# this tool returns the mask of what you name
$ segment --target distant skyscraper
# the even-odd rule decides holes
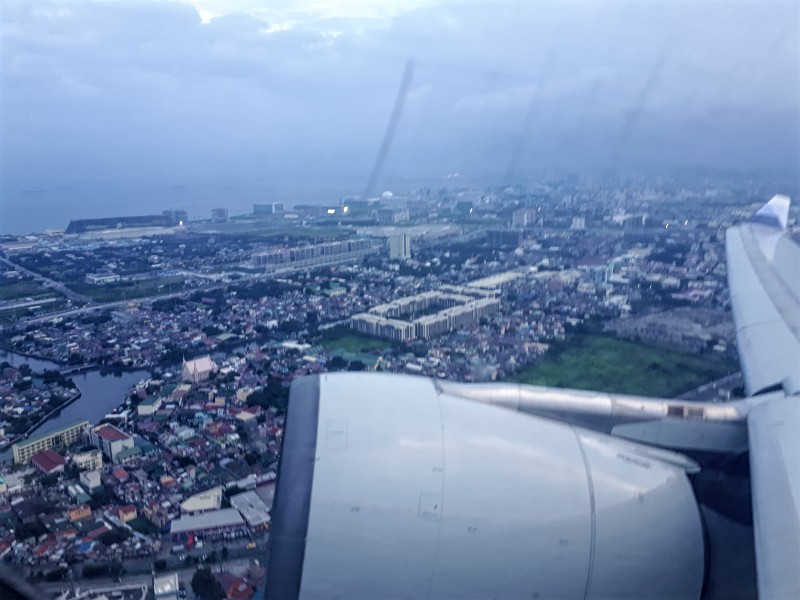
[[[274,202],[276,203],[260,204],[253,204],[253,213],[256,215],[261,215],[281,213],[285,211],[285,206],[283,202]]]
[[[390,254],[390,258],[395,259],[402,259],[402,260],[411,258],[411,239],[409,235],[405,234],[397,234],[399,235],[394,235],[389,238]]]
[[[216,208],[211,210],[211,217],[212,221],[217,222],[227,222],[229,218],[229,213],[227,208]]]
[[[580,216],[576,217],[573,217],[572,222],[571,229],[576,230],[583,230],[586,226],[585,217]]]
[[[517,228],[525,228],[533,225],[536,221],[538,215],[536,209],[526,209],[519,209],[513,212],[512,217],[512,227]]]
[[[167,217],[175,223],[173,224],[186,224],[188,221],[188,214],[186,210],[178,209],[168,209],[164,210],[162,214]]]

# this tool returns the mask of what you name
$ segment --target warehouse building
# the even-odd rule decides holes
[[[247,491],[231,497],[230,501],[232,507],[236,508],[241,514],[252,531],[263,531],[269,529],[270,517],[268,507],[254,491]]]
[[[171,522],[170,533],[173,543],[185,542],[191,536],[200,537],[205,540],[224,539],[230,539],[247,535],[247,526],[244,519],[237,509],[232,508],[208,511],[198,515],[184,516]]]

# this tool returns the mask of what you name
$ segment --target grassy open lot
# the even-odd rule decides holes
[[[584,335],[575,337],[551,350],[541,361],[524,369],[509,379],[514,382],[548,386],[583,389],[650,396],[673,397],[708,382],[736,371],[738,367],[712,356],[688,353],[620,340],[605,336]]]
[[[322,226],[318,227],[286,227],[263,229],[255,230],[247,234],[259,237],[285,236],[298,239],[309,238],[335,238],[340,237],[347,231],[341,228],[333,226]]]
[[[0,282],[0,300],[14,300],[27,297],[35,297],[45,295],[52,295],[54,293],[35,281],[14,281],[2,279]]]
[[[172,277],[170,278],[160,278],[136,282],[125,282],[107,285],[97,285],[82,283],[71,284],[69,287],[75,291],[89,296],[97,302],[109,302],[182,291],[185,277]]]
[[[362,335],[338,328],[324,333],[318,343],[328,350],[332,352],[340,351],[352,354],[367,353],[373,350],[382,350],[391,347],[391,343],[387,341]]]
[[[10,324],[23,318],[44,315],[44,314],[57,312],[69,308],[65,298],[59,296],[54,302],[47,302],[40,305],[41,309],[31,310],[28,308],[21,308],[10,310],[0,310],[0,324]],[[38,302],[45,298],[36,298]],[[52,293],[49,297],[48,298],[52,297]]]

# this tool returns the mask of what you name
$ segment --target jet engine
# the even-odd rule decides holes
[[[378,599],[382,598],[441,599],[595,599],[700,598],[704,576],[704,542],[700,513],[686,474],[697,466],[681,455],[621,440],[559,422],[447,395],[431,379],[390,374],[338,373],[298,379],[291,388],[272,522],[266,597],[272,600],[302,598]]]

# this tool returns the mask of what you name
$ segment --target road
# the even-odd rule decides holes
[[[125,307],[134,302],[150,302],[162,299],[178,297],[191,292],[176,292],[168,294],[156,296],[138,298],[134,300],[124,300],[98,304],[77,309],[73,309],[65,311],[55,312],[42,316],[19,320],[15,325],[29,325],[49,321],[55,318],[62,318],[83,315],[88,313]]]
[[[93,300],[89,297],[78,293],[70,289],[64,284],[51,279],[11,261],[4,257],[0,257],[0,261],[11,268],[21,272],[33,278],[42,283],[47,287],[52,289],[75,301],[91,304],[93,304]]]
[[[82,315],[94,312],[126,307],[130,304],[149,303],[160,300],[185,297],[200,291],[212,291],[218,289],[224,289],[231,285],[254,282],[275,277],[276,273],[266,273],[243,277],[235,281],[229,281],[207,285],[203,285],[186,290],[158,295],[140,297],[97,304],[90,300],[91,305],[80,308],[46,314],[42,316],[21,319],[13,325],[30,325],[49,321],[55,318],[64,318]],[[53,282],[53,285],[60,286],[59,290],[68,290],[72,297],[78,296],[82,298],[87,298],[69,290],[64,284]],[[0,261],[4,261],[12,267],[22,270],[22,268],[0,257]],[[41,280],[42,276],[25,270]]]
[[[146,570],[139,572],[129,572],[123,575],[119,583],[115,577],[87,579],[76,578],[74,582],[75,588],[84,591],[91,589],[111,589],[121,586],[152,586],[152,570],[150,565]],[[251,560],[256,559],[264,566],[266,566],[266,554],[262,551],[256,553],[252,553],[246,558],[230,558],[221,562],[205,565],[214,572],[224,570],[239,575],[246,573],[249,568]],[[182,566],[175,568],[169,567],[155,575],[177,573],[180,582],[182,582],[189,593],[189,599],[193,596],[191,589],[191,580],[198,567],[194,566]],[[45,593],[47,597],[52,597],[57,593],[71,588],[72,583],[68,581],[60,581],[58,582],[41,582],[33,584],[35,588]],[[125,562],[126,568],[128,568],[128,561]],[[78,570],[81,565],[75,565]]]

